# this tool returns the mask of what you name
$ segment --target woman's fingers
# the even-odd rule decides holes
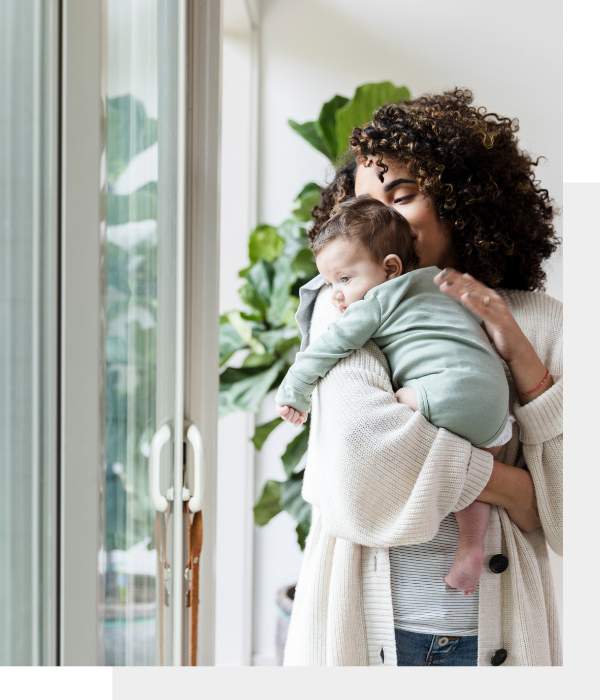
[[[524,366],[528,372],[532,356],[537,360],[536,370],[540,369],[540,363],[531,344],[522,331],[500,294],[478,281],[467,273],[462,274],[451,268],[447,268],[435,276],[434,280],[444,294],[454,298],[472,311],[484,321],[485,330],[499,355],[514,369],[515,361],[519,362],[519,358],[525,358]]]
[[[440,287],[440,291],[462,302],[481,317],[485,318],[498,309],[498,302],[504,303],[500,296],[494,291],[476,280],[469,273],[462,274],[451,268],[447,268],[434,277],[434,282]]]

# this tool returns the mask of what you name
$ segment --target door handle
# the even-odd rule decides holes
[[[168,505],[167,498],[160,493],[160,456],[162,448],[171,438],[171,430],[168,424],[163,424],[154,435],[151,442],[149,458],[149,496],[154,509],[159,512],[166,512]]]
[[[187,438],[192,446],[194,454],[194,458],[193,462],[194,468],[194,494],[190,497],[188,505],[190,511],[195,513],[201,510],[204,492],[205,454],[201,434],[197,426],[193,424],[187,429]]]

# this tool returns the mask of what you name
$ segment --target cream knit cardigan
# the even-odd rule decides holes
[[[313,416],[302,496],[313,505],[312,523],[297,587],[284,659],[284,666],[324,665],[397,665],[390,578],[389,546],[416,544],[432,539],[445,515],[468,506],[480,493],[491,476],[493,457],[448,431],[434,427],[421,416],[395,401],[385,356],[371,340],[365,346],[341,361],[320,381],[313,397]],[[562,665],[560,634],[546,542],[562,556],[562,304],[541,292],[501,291],[503,298],[555,381],[553,387],[529,404],[520,406],[508,368],[511,405],[518,429],[499,457],[503,462],[529,468],[535,486],[542,527],[527,534],[514,525],[503,508],[492,506],[479,593],[478,666],[491,666],[491,655],[501,647],[509,653],[503,666],[539,666]],[[311,328],[313,338],[339,316],[330,303],[328,290],[323,287],[316,301]],[[498,552],[508,557],[509,567],[501,574],[492,573],[487,563]]]

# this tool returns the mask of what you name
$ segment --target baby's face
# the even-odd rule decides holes
[[[362,244],[338,238],[327,244],[316,257],[316,264],[326,283],[331,286],[331,297],[333,305],[343,313],[350,304],[363,299],[366,293],[373,288],[386,281],[387,277],[385,266],[374,262],[366,248]]]

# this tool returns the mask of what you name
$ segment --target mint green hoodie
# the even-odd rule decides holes
[[[391,368],[393,388],[412,387],[417,393],[420,412],[434,425],[445,428],[466,439],[477,447],[489,446],[502,432],[508,419],[508,386],[501,360],[491,346],[476,316],[456,301],[440,292],[433,279],[440,269],[428,267],[404,274],[371,289],[362,300],[351,304],[340,319],[312,342],[305,351],[299,353],[276,394],[276,402],[305,412],[310,410],[312,393],[319,378],[323,377],[337,362],[372,339],[384,352]]]

